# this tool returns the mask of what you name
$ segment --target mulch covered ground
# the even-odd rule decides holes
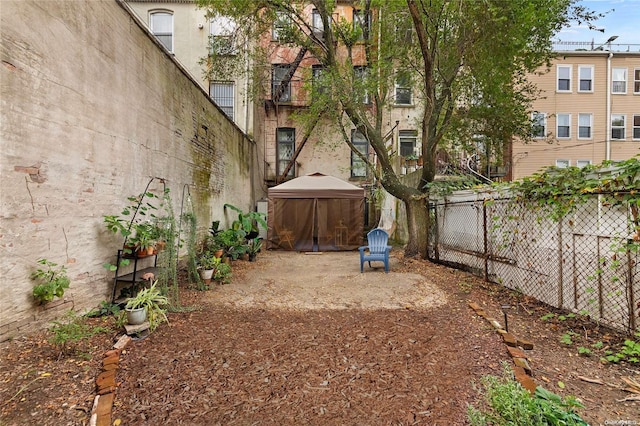
[[[510,360],[503,343],[492,327],[467,307],[470,301],[477,302],[501,322],[500,304],[511,303],[509,326],[514,333],[534,343],[534,349],[528,353],[536,382],[561,395],[577,395],[587,407],[579,413],[593,425],[614,421],[640,421],[640,402],[629,400],[630,393],[625,391],[623,377],[639,378],[638,367],[624,363],[603,365],[597,353],[590,357],[577,356],[577,347],[560,344],[560,336],[569,329],[579,332],[580,345],[589,346],[598,340],[613,348],[624,336],[575,319],[561,322],[540,319],[550,308],[461,272],[421,261],[407,260],[398,257],[395,271],[422,274],[447,294],[447,304],[431,308],[379,309],[284,309],[216,304],[216,293],[226,289],[218,287],[204,293],[182,288],[182,304],[195,309],[169,314],[170,324],[161,326],[146,339],[131,343],[122,355],[117,377],[118,385],[112,418],[124,425],[310,424],[379,425],[384,424],[465,425],[467,404],[479,405],[482,398],[474,386],[484,374],[501,375],[501,362]],[[117,333],[95,335],[83,348],[83,354],[58,358],[58,351],[49,344],[45,332],[0,344],[0,425],[27,424],[52,425],[87,425],[102,355],[113,343]],[[233,282],[227,286],[241,286],[246,272],[263,266],[259,263],[235,263]],[[94,324],[109,323],[107,319],[93,319]],[[602,384],[585,382],[584,378],[598,380]],[[305,271],[298,270],[301,281]]]

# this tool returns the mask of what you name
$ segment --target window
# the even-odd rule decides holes
[[[633,115],[633,129],[632,138],[635,140],[640,140],[640,115]]]
[[[612,71],[612,90],[611,88],[612,93],[625,94],[626,92],[627,70],[626,68],[613,68]]]
[[[555,162],[556,167],[561,168],[568,168],[570,165],[570,160],[562,159],[557,159]]]
[[[400,155],[401,157],[405,157],[409,155],[415,154],[416,147],[417,143],[417,131],[413,130],[401,130],[399,133]]]
[[[556,120],[557,128],[556,132],[558,138],[570,138],[571,136],[570,124],[571,120],[571,114],[557,114]]]
[[[579,66],[578,69],[579,81],[579,85],[578,92],[593,92],[593,71],[594,67],[592,65]]]
[[[352,151],[351,154],[351,177],[366,177],[367,173],[367,165],[356,153]],[[366,138],[361,133],[356,130],[352,130],[352,142],[356,149],[368,159],[368,142]]]
[[[625,140],[625,115],[621,114],[611,114],[611,139],[616,140]]]
[[[592,161],[590,160],[577,160],[576,162],[576,166],[580,168],[582,168],[584,167],[592,164]]]
[[[557,65],[557,92],[571,92],[571,79],[572,67],[565,65]]]
[[[404,43],[408,44],[412,43],[413,35],[413,26],[411,17],[408,12],[400,11],[395,14],[394,18],[395,24],[395,39],[396,43]]]
[[[224,112],[231,120],[234,120],[234,82],[210,82],[210,96],[213,100]]]
[[[370,97],[367,87],[368,68],[365,66],[358,66],[354,68],[354,92],[360,97],[362,104],[370,104]]]
[[[324,27],[321,16],[318,10],[314,9],[312,12],[312,29],[313,33],[317,38],[322,40],[324,37]]]
[[[152,12],[150,15],[150,28],[155,37],[165,46],[168,51],[173,52],[173,15],[169,12]]]
[[[406,72],[399,72],[396,79],[395,86],[395,104],[400,105],[412,105],[412,95],[411,82],[410,75]]]
[[[634,70],[634,94],[640,94],[640,68]]]
[[[235,44],[234,37],[236,26],[234,21],[227,17],[221,17],[212,18],[210,22],[210,46],[212,54],[225,55],[233,55],[237,54],[237,48]]]
[[[295,128],[278,128],[277,131],[277,175],[281,175],[284,171],[291,160],[295,149]],[[288,171],[287,177],[295,177],[295,165]]]
[[[367,38],[370,32],[371,26],[371,15],[364,13],[366,12],[361,10],[353,9],[353,23],[354,29],[359,30],[360,34],[359,35],[359,40],[364,40],[365,33],[367,34]]]
[[[285,13],[277,10],[275,19],[272,26],[272,41],[283,41],[286,37],[286,33],[288,32],[291,25],[290,17]]]
[[[534,112],[532,115],[532,138],[546,138],[546,113]]]
[[[592,114],[588,113],[578,113],[578,139],[590,139],[592,136]]]
[[[328,92],[328,87],[326,82],[323,77],[324,67],[321,65],[312,65],[312,94],[322,95]]]
[[[280,65],[274,65],[272,72],[272,100],[275,102],[290,102],[291,98],[291,94],[290,79],[284,84],[282,84],[287,77],[289,72],[290,66],[287,64],[282,64]]]

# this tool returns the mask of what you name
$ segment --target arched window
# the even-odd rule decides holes
[[[166,47],[168,51],[173,52],[173,14],[171,11],[155,11],[150,13],[150,27],[151,31],[162,44]]]

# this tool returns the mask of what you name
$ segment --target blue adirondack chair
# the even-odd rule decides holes
[[[364,262],[368,262],[371,268],[371,261],[379,261],[384,262],[385,273],[389,273],[389,254],[391,246],[387,245],[388,241],[388,233],[382,229],[377,228],[370,231],[367,235],[367,239],[368,245],[359,247],[360,257],[360,265],[361,273],[363,272]]]

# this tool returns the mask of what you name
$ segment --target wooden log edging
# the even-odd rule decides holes
[[[519,383],[533,395],[537,386],[532,377],[533,372],[528,359],[524,351],[533,349],[532,343],[517,337],[505,330],[498,321],[490,317],[480,305],[474,302],[469,302],[469,307],[474,310],[476,314],[488,321],[496,330],[501,336],[508,352],[511,357],[514,364],[513,367],[514,376]]]
[[[129,343],[133,339],[127,335],[122,335],[112,348],[104,354],[102,371],[96,379],[96,395],[94,399],[89,425],[92,426],[109,426],[113,423],[111,418],[114,399],[117,386],[116,379],[116,375],[122,351]]]

